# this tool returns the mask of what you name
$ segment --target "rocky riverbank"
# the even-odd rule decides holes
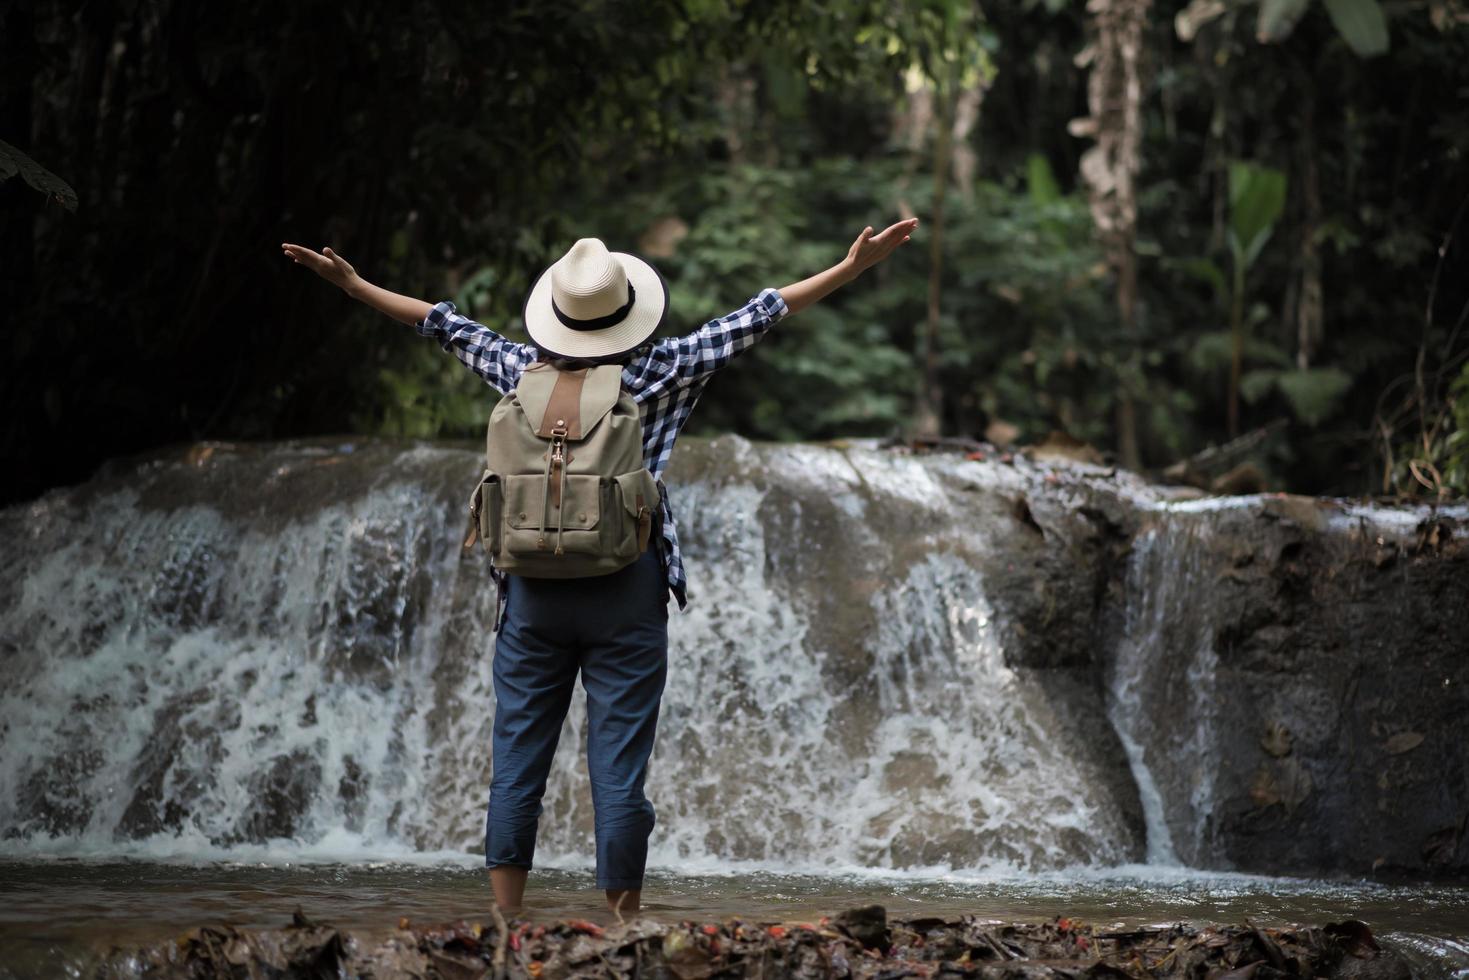
[[[893,979],[949,976],[1038,980],[1121,977],[1143,980],[1276,980],[1290,978],[1337,980],[1411,980],[1409,965],[1397,954],[1379,945],[1368,926],[1356,920],[1310,927],[1262,928],[1251,925],[1180,925],[1112,930],[1061,917],[1044,923],[1000,924],[969,917],[888,920],[882,906],[869,906],[807,923],[698,922],[660,923],[638,919],[607,927],[579,920],[540,923],[524,920],[423,926],[404,921],[390,936],[367,938],[314,922],[298,911],[293,923],[281,929],[244,931],[223,927],[200,928],[177,940],[139,949],[114,951],[96,971],[97,978],[142,978],[335,977],[564,980],[569,977],[666,978],[685,980],[724,977]]]

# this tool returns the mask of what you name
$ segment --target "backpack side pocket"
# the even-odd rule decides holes
[[[500,551],[503,504],[503,485],[499,474],[486,471],[478,489],[478,499],[477,524],[484,549],[494,559]]]
[[[648,549],[654,515],[660,503],[657,485],[649,471],[645,468],[619,475],[615,478],[622,505],[625,549],[623,555],[636,555]]]

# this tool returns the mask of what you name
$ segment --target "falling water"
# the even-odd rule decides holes
[[[471,854],[480,850],[489,766],[493,589],[481,555],[458,551],[464,496],[478,464],[469,450],[367,446],[284,446],[157,462],[5,511],[0,641],[9,680],[0,696],[0,845],[6,853],[267,858]],[[1046,869],[1125,862],[1139,853],[1136,833],[1097,762],[1054,716],[1042,679],[1009,667],[978,563],[940,540],[953,534],[942,490],[923,463],[899,459],[864,474],[834,450],[794,447],[761,451],[762,477],[695,481],[674,490],[689,556],[694,603],[671,616],[671,670],[648,791],[658,809],[652,863],[689,871],[724,866]],[[583,751],[585,712],[579,698],[567,719],[541,822],[541,861],[585,865],[594,847]],[[870,519],[882,499],[933,525],[901,561]]]
[[[1196,520],[1176,519],[1165,509],[1133,542],[1124,579],[1125,623],[1117,647],[1106,668],[1107,711],[1124,749],[1141,798],[1146,824],[1148,862],[1161,865],[1198,864],[1211,808],[1213,769],[1204,764],[1216,720],[1212,699],[1212,681],[1217,661],[1207,618],[1201,614],[1198,599],[1209,587],[1200,574],[1199,555],[1207,543],[1207,526]],[[1173,769],[1188,772],[1190,784],[1185,805],[1171,806],[1155,774],[1166,757]],[[1157,712],[1193,718],[1193,726],[1155,725]]]

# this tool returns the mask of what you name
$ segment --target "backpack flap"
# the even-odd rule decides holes
[[[564,371],[541,362],[526,369],[516,389],[516,395],[527,420],[538,436],[550,439],[558,428],[565,430],[565,438],[570,441],[581,440],[616,404],[620,391],[622,366],[614,364]]]

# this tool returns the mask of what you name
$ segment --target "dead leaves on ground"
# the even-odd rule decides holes
[[[970,976],[1019,980],[1097,980],[1116,977],[1156,980],[1273,980],[1323,978],[1338,980],[1408,980],[1404,961],[1379,947],[1366,924],[1354,921],[1307,928],[1174,925],[1107,931],[1063,916],[1043,923],[1001,924],[971,916],[888,921],[881,906],[867,906],[813,922],[747,923],[734,918],[721,923],[682,922],[672,925],[637,919],[606,928],[579,919],[552,923],[512,922],[502,943],[495,927],[465,923],[421,928],[405,921],[388,938],[370,943],[300,915],[286,929],[254,931],[207,927],[174,942],[132,951],[116,950],[98,972],[98,977],[419,977],[446,980],[495,980],[496,950],[504,950],[505,976],[549,980],[590,977],[677,980],[746,977],[842,978],[860,980]]]

